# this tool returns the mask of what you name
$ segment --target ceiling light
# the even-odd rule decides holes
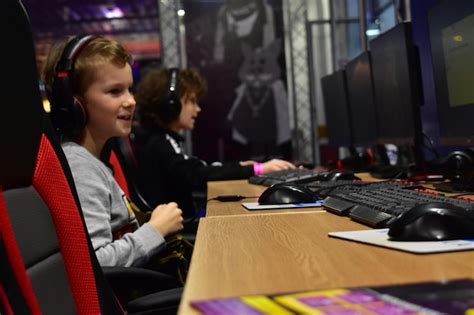
[[[118,18],[122,18],[124,15],[123,11],[118,7],[116,6],[101,6],[101,11],[105,17],[109,19]]]
[[[378,29],[370,29],[366,30],[366,35],[369,36],[375,36],[380,34],[380,30]]]

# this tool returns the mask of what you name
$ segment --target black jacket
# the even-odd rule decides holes
[[[138,185],[145,198],[152,206],[173,201],[178,203],[184,214],[185,218],[193,217],[197,210],[193,198],[193,191],[199,190],[206,191],[206,181],[221,180],[246,179],[254,174],[253,166],[242,166],[237,162],[224,163],[220,166],[209,165],[204,161],[192,156],[188,156],[181,152],[181,144],[184,140],[178,133],[157,129],[147,132],[147,139],[138,151],[138,163],[139,167],[138,178]]]

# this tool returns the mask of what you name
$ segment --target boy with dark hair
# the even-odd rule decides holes
[[[251,176],[296,167],[291,163],[283,160],[275,159],[262,163],[247,161],[223,163],[209,165],[201,159],[184,154],[180,144],[184,140],[179,133],[183,130],[192,130],[201,109],[197,101],[207,92],[206,83],[196,69],[153,69],[148,71],[138,85],[136,95],[139,113],[140,124],[146,131],[148,137],[139,151],[139,167],[138,184],[145,197],[152,205],[175,200],[183,210],[185,218],[194,217],[197,211],[192,194],[194,190],[203,188],[207,181],[218,180],[245,179]]]

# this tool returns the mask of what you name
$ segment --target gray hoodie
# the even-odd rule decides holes
[[[140,226],[129,206],[127,199],[115,180],[111,170],[102,162],[94,156],[85,148],[73,142],[64,142],[62,146],[71,169],[88,231],[100,265],[105,266],[142,266],[165,245],[165,240],[148,222]],[[123,234],[117,238],[117,234]]]

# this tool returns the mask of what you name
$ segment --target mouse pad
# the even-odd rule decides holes
[[[242,206],[249,210],[253,211],[258,210],[270,210],[281,209],[298,208],[319,207],[323,206],[322,205],[321,201],[316,201],[318,202],[310,203],[289,204],[269,205],[260,205],[256,202],[242,203]]]
[[[388,228],[376,229],[356,231],[332,232],[328,233],[329,236],[354,241],[379,246],[403,251],[420,254],[440,253],[453,251],[474,250],[474,239],[441,241],[427,241],[405,242],[390,241],[388,238]]]

